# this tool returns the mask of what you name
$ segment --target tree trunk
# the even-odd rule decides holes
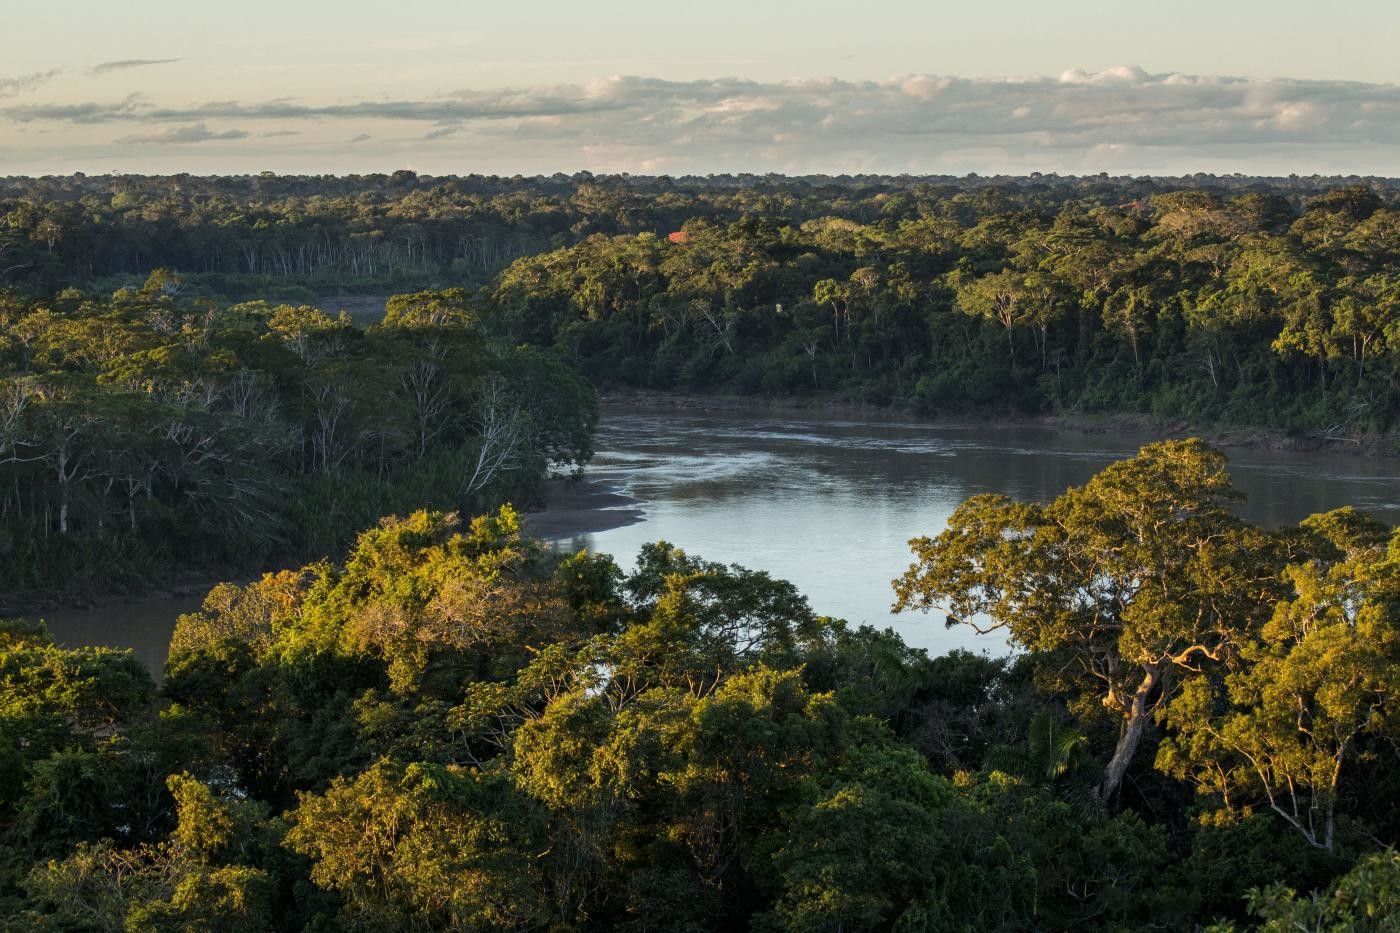
[[[68,474],[68,460],[66,450],[61,449],[58,453],[57,476],[59,491],[59,533],[66,535],[68,531],[69,503]]]
[[[1149,669],[1135,692],[1112,757],[1106,767],[1104,776],[1098,791],[1100,801],[1106,802],[1116,793],[1137,749],[1149,716],[1148,706],[1149,698],[1158,683],[1157,670]]]

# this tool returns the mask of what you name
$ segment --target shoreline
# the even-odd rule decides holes
[[[1069,432],[1088,436],[1108,434],[1135,435],[1145,438],[1197,436],[1221,448],[1333,453],[1362,458],[1381,458],[1400,454],[1400,434],[1372,435],[1359,438],[1333,438],[1318,436],[1290,436],[1276,429],[1194,424],[1185,419],[1169,419],[1137,413],[1090,415],[990,415],[956,414],[928,417],[896,408],[854,403],[838,396],[779,398],[727,395],[697,395],[629,390],[600,393],[602,406],[659,412],[693,412],[810,413],[816,415],[907,419],[926,424],[1026,427]],[[625,476],[615,470],[572,477],[552,477],[546,480],[544,505],[521,513],[523,532],[553,546],[576,538],[639,523],[645,519],[645,502],[625,492]],[[0,594],[0,619],[41,618],[44,614],[93,611],[140,603],[200,599],[221,582],[244,584],[258,578],[245,569],[220,576],[206,576],[207,570],[139,592],[86,594],[65,597],[51,593],[24,592]]]
[[[556,477],[546,480],[544,507],[534,511],[521,511],[522,529],[529,537],[551,543],[638,523],[645,517],[641,501],[624,493],[621,480],[616,474],[601,473],[578,478]],[[85,594],[67,597],[50,593],[21,592],[0,594],[0,619],[20,619],[39,620],[50,614],[68,615],[154,602],[202,600],[215,587],[224,583],[245,585],[260,578],[261,574],[250,575],[245,571],[219,576],[200,576],[161,584],[142,592]]]
[[[697,395],[627,389],[599,393],[602,405],[661,411],[718,412],[811,412],[820,414],[906,418],[926,424],[1033,427],[1091,435],[1114,433],[1168,437],[1197,437],[1214,446],[1225,448],[1334,453],[1371,458],[1400,456],[1400,432],[1354,436],[1293,435],[1276,428],[1209,423],[1130,412],[1091,414],[1065,414],[951,413],[924,416],[898,407],[853,402],[836,395],[797,397],[770,397],[727,395]]]
[[[0,619],[9,620],[27,619],[33,621],[43,620],[49,614],[69,615],[151,602],[203,600],[212,589],[224,583],[244,585],[258,579],[244,574],[233,574],[229,576],[162,584],[145,591],[129,593],[99,593],[68,597],[39,593],[14,593],[0,594]]]
[[[545,503],[541,509],[522,513],[522,529],[527,535],[546,542],[556,542],[639,523],[644,519],[643,501],[624,493],[621,479],[615,472],[577,477],[554,477],[546,480]]]

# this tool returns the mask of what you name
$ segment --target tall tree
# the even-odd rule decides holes
[[[1262,619],[1278,586],[1270,539],[1233,516],[1228,507],[1238,497],[1230,484],[1224,456],[1195,439],[1152,444],[1046,505],[1018,503],[998,494],[972,497],[954,512],[942,534],[911,541],[915,562],[894,584],[897,610],[945,608],[950,622],[966,624],[981,632],[1005,630],[1011,642],[1039,659],[1047,681],[1070,692],[1080,713],[1100,709],[1119,720],[1119,736],[1098,791],[1102,800],[1114,796],[1152,718],[1163,711],[1183,683],[1224,662]]]
[[[1314,556],[1286,568],[1288,588],[1267,623],[1239,646],[1240,665],[1218,685],[1197,680],[1166,716],[1176,735],[1163,744],[1158,765],[1195,783],[1203,793],[1213,794],[1231,811],[1259,803],[1279,816],[1312,846],[1331,851],[1336,841],[1336,812],[1348,763],[1362,753],[1364,740],[1392,728],[1400,711],[1400,628],[1395,624],[1400,607],[1400,537],[1390,538],[1385,527],[1347,508],[1309,518],[1301,525]]]

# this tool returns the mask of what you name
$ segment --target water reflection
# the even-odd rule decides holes
[[[892,615],[890,581],[908,566],[907,539],[940,530],[953,509],[970,495],[997,491],[1019,499],[1048,500],[1155,438],[1146,436],[1086,435],[1032,426],[927,424],[898,419],[824,417],[818,414],[682,413],[616,409],[605,411],[594,469],[620,478],[631,495],[643,500],[644,520],[638,524],[574,538],[563,546],[610,552],[629,567],[643,543],[663,538],[697,555],[758,568],[796,583],[819,612],[896,629],[908,641],[939,653],[954,647],[1000,650],[1002,645],[963,628],[945,629],[937,616]],[[1344,504],[1353,504],[1393,523],[1400,518],[1400,478],[1390,463],[1341,455],[1248,450],[1231,452],[1231,473],[1247,497],[1241,512],[1251,520],[1272,527]]]

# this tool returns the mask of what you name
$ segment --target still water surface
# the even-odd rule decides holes
[[[792,413],[689,413],[607,410],[602,421],[593,473],[615,475],[628,493],[642,501],[643,522],[572,539],[571,544],[612,554],[627,568],[644,542],[664,539],[702,557],[762,569],[796,584],[819,613],[895,629],[910,643],[938,653],[956,647],[1002,651],[1002,642],[961,627],[945,629],[940,615],[890,614],[891,581],[909,565],[908,538],[941,530],[952,510],[969,496],[996,491],[1023,500],[1048,500],[1155,438],[1081,434],[1031,426],[923,423],[893,418],[848,418]],[[1391,523],[1400,522],[1400,473],[1393,462],[1346,455],[1236,449],[1229,452],[1232,477],[1247,497],[1242,514],[1269,527],[1294,522],[1312,513],[1352,503]]]
[[[969,495],[995,491],[1021,499],[1048,500],[1155,438],[1081,434],[1031,426],[922,423],[894,418],[832,416],[806,413],[682,412],[611,408],[604,411],[591,474],[609,478],[642,503],[640,523],[572,537],[558,544],[612,553],[628,569],[643,543],[664,539],[695,555],[763,570],[795,583],[819,613],[896,629],[908,642],[940,653],[954,647],[1001,651],[1002,643],[961,628],[945,629],[937,616],[890,614],[891,582],[909,564],[908,538],[939,531],[952,510]],[[1242,514],[1269,527],[1294,522],[1313,513],[1351,503],[1392,524],[1400,520],[1400,472],[1393,461],[1337,455],[1237,449],[1229,452],[1235,484],[1247,495]],[[65,643],[130,646],[153,670],[161,667],[176,616],[195,608],[199,600],[178,599],[49,616],[54,635]]]

